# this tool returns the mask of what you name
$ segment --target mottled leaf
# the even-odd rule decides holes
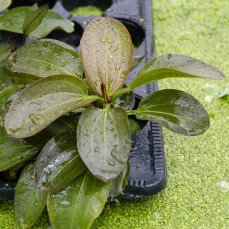
[[[27,11],[22,28],[23,34],[28,35],[38,27],[42,22],[48,11],[48,5],[46,4],[40,7],[37,6],[37,4],[35,4]]]
[[[76,139],[76,131],[71,131],[54,137],[47,143],[39,155],[36,162],[35,167],[35,174],[37,186],[42,188],[43,190],[51,192],[57,191],[62,189],[79,175],[87,169],[81,159],[77,150]]]
[[[153,59],[141,69],[137,76],[130,84],[130,89],[132,90],[142,85],[158,80],[168,78],[181,78],[179,77],[188,78],[203,78],[220,80],[224,79],[223,74],[217,69],[212,66],[201,61],[188,56],[173,54],[167,54],[162,56]]]
[[[10,6],[12,1],[10,0],[0,0],[0,12],[6,9]]]
[[[40,38],[46,37],[50,32],[56,29],[64,30],[68,33],[70,33],[74,31],[74,23],[66,19],[57,13],[51,10],[48,10],[48,12],[42,22],[30,35]],[[1,30],[18,33],[23,33],[22,28],[24,21],[28,11],[29,11],[30,7],[24,6],[22,7],[17,7],[12,9],[8,11],[2,15],[0,15],[0,30]]]
[[[27,165],[22,172],[16,187],[15,198],[15,212],[17,220],[21,227],[22,228],[30,228],[36,221],[41,214],[46,205],[47,198],[47,194],[46,192],[42,192],[36,185],[35,180],[34,163],[30,163],[32,164]]]
[[[72,47],[62,42],[56,40],[48,39],[42,39],[44,40],[39,40],[31,42],[25,45],[20,48],[11,56],[9,60],[10,70],[13,72],[29,74],[34,75],[41,77],[47,77],[47,76],[63,74],[65,75],[82,76],[82,71],[80,65],[80,61],[79,56]]]
[[[24,90],[22,92],[18,98],[12,103],[5,117],[5,127],[9,135],[18,138],[25,138],[34,135],[42,130],[55,120],[65,114],[77,108],[86,106],[97,99],[97,96],[88,96],[86,87],[83,80],[77,77],[71,76],[57,75],[59,76],[52,76],[44,78],[35,82]]]
[[[77,132],[77,137],[79,154],[86,165],[93,175],[102,180],[106,181],[114,179],[119,176],[125,165],[127,161],[131,146],[130,133],[127,115],[125,111],[121,108],[109,109],[89,108],[81,114],[78,125]]]
[[[5,89],[0,90],[0,119],[1,117],[7,110],[7,103],[11,97],[13,95],[18,91],[21,86],[19,85],[11,85],[4,88]]]
[[[128,182],[128,180],[130,173],[130,166],[129,162],[127,162],[123,170],[119,176],[114,180],[111,182],[111,186],[110,193],[109,195],[113,198],[114,197],[116,197],[122,193],[122,192],[126,186]]]
[[[110,183],[105,183],[97,179],[91,174],[89,172],[77,177],[70,185],[60,192],[49,195],[47,204],[48,208],[49,218],[52,225],[53,229],[86,229],[90,228],[92,224],[95,220],[101,213],[107,201],[109,193],[110,187]]]
[[[4,127],[0,127],[0,171],[4,171],[12,168],[24,162],[29,160],[38,153],[38,149],[29,144],[24,140],[22,139],[18,139],[10,138],[6,133]]]
[[[132,45],[130,36],[126,28],[118,21],[114,19],[102,17],[100,17],[91,21],[88,26],[87,26],[80,43],[81,47],[80,52],[81,60],[83,69],[86,75],[88,81],[90,85],[96,93],[103,96],[108,101],[114,93],[120,88],[122,87],[130,70],[131,62]]]
[[[138,119],[148,120],[152,120],[161,124],[168,129],[177,133],[189,136],[193,136],[202,134],[208,129],[209,125],[209,117],[207,112],[201,104],[192,96],[182,91],[171,89],[165,89],[153,93],[144,98],[140,103],[138,108],[135,112]]]

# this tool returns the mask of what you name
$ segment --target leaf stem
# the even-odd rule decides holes
[[[110,109],[111,105],[110,103],[107,103],[103,104],[103,109],[105,109],[107,111]]]
[[[130,111],[126,111],[127,113],[127,115],[136,115],[138,112],[138,110],[132,110]]]

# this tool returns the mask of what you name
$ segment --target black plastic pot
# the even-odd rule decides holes
[[[130,175],[128,183],[124,191],[119,197],[123,198],[144,197],[158,193],[166,187],[167,180],[166,164],[164,154],[163,141],[160,124],[151,122],[147,122],[143,129],[136,134],[132,136],[132,149],[129,157],[130,163]],[[86,5],[93,5],[98,7],[103,10],[103,16],[112,17],[117,19],[124,23],[131,35],[135,48],[134,55],[144,55],[145,57],[141,64],[131,72],[127,80],[127,84],[135,77],[140,68],[152,58],[155,54],[155,48],[152,21],[152,0],[87,0],[85,1],[76,1],[79,6]],[[72,34],[68,34],[62,31],[53,31],[48,37],[61,40],[73,46],[78,50],[79,42],[86,26],[94,17],[92,16],[88,17],[82,16],[73,17],[70,12],[72,6],[65,3],[65,6],[58,0],[52,9],[54,10],[75,23],[75,30]],[[14,189],[16,182],[3,182],[0,175],[0,199],[13,199],[14,193]],[[135,92],[136,99],[143,97],[152,92],[158,90],[158,86],[156,82],[155,83],[140,87]],[[71,2],[70,0],[66,0],[65,2]]]

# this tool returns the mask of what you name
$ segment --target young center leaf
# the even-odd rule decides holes
[[[138,119],[148,120],[152,120],[156,122],[160,123],[165,127],[170,130],[177,133],[189,136],[194,136],[199,135],[203,133],[208,129],[209,125],[209,117],[207,112],[201,104],[192,96],[182,91],[171,89],[165,89],[153,93],[144,98],[140,103],[138,109],[134,111]]]
[[[89,229],[95,220],[101,213],[107,201],[109,195],[110,187],[110,183],[105,183],[99,180],[92,175],[88,171],[82,175],[78,177],[67,187],[60,192],[51,194],[48,197],[48,203],[47,201],[49,218],[53,228],[56,229]]]
[[[82,77],[82,70],[80,65],[80,61],[78,53],[70,46],[60,41],[49,39],[43,39],[41,40],[33,41],[23,46],[16,51],[9,59],[9,64],[11,72],[29,74],[34,75],[40,77],[45,77],[53,75],[58,75],[60,74],[76,76]]]
[[[77,151],[76,138],[76,131],[71,131],[60,135],[56,136],[49,141],[45,146],[39,155],[36,162],[35,167],[35,174],[37,186],[41,188],[46,191],[51,192],[57,191],[62,189],[69,183],[74,180],[77,176],[85,171],[86,167],[82,161]]]
[[[45,17],[42,22],[30,35],[40,38],[46,37],[49,33],[56,29],[63,30],[68,33],[70,33],[74,31],[74,23],[66,19],[57,13],[49,9]],[[22,7],[18,7],[11,9],[2,15],[0,15],[0,31],[2,30],[22,34],[23,32],[22,28],[27,14],[30,9],[30,7],[24,6]]]
[[[31,163],[26,166],[23,170],[21,174],[18,182],[16,187],[15,196],[15,212],[17,220],[21,227],[22,228],[30,228],[36,221],[41,214],[46,205],[47,197],[47,193],[40,190],[36,185],[35,180],[34,163]]]
[[[44,78],[35,82],[24,90],[20,95],[11,105],[5,117],[5,127],[8,134],[16,138],[24,138],[29,137],[39,132],[46,127],[55,120],[61,116],[77,108],[85,106],[96,100],[97,100],[97,96],[89,96],[87,93],[87,89],[85,85],[83,80],[77,77],[71,76],[57,75],[59,76],[52,76]]]
[[[48,11],[48,5],[46,4],[40,7],[37,6],[37,4],[34,4],[27,12],[22,28],[23,34],[28,35],[40,25],[46,15]]]
[[[154,58],[147,64],[143,67],[135,78],[130,85],[130,91],[142,85],[158,80],[168,78],[203,78],[219,80],[225,79],[224,78],[223,74],[217,69],[212,66],[201,61],[188,56],[175,54],[167,54],[162,56]]]
[[[123,24],[116,20],[111,18],[100,17],[91,21],[88,26],[87,26],[80,43],[81,47],[80,52],[81,61],[83,69],[86,75],[88,81],[93,90],[100,95],[104,97],[107,102],[111,97],[118,89],[122,87],[125,81],[130,69],[131,65],[132,44],[130,36],[127,30]]]
[[[7,135],[4,128],[0,126],[0,172],[5,171],[21,164],[29,160],[33,157],[38,153],[38,149],[35,147],[27,143],[25,140],[12,138],[8,136]]]
[[[129,128],[127,115],[125,111],[121,108],[108,109],[90,108],[83,112],[80,117],[77,130],[77,142],[79,153],[82,159],[86,165],[93,175],[100,179],[104,181],[112,180],[119,176],[125,165],[127,161],[131,146],[130,132]]]

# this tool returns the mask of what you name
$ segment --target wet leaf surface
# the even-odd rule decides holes
[[[192,96],[182,91],[171,89],[165,89],[153,93],[143,99],[140,103],[138,108],[136,112],[138,119],[148,120],[152,120],[161,124],[168,129],[177,133],[189,136],[193,136],[202,134],[208,129],[209,125],[209,117],[207,112],[201,104]]]
[[[31,33],[31,35],[40,38],[47,36],[50,32],[56,29],[64,30],[65,32],[70,33],[74,31],[74,24],[57,13],[51,10],[48,10],[48,12],[41,24]],[[0,16],[0,30],[1,30],[18,33],[23,33],[22,29],[24,21],[28,11],[29,11],[30,7],[22,6],[24,7],[17,7],[10,10]]]
[[[125,165],[127,161],[131,146],[130,132],[129,128],[127,115],[125,111],[121,108],[110,109],[110,110],[95,108],[90,108],[83,112],[80,117],[78,126],[77,131],[77,137],[79,154],[86,165],[93,175],[100,179],[106,181],[114,179],[119,176]]]
[[[66,115],[59,118],[52,123],[43,130],[35,135],[29,138],[24,139],[29,143],[39,148],[39,149],[43,149],[47,142],[52,138],[65,132],[74,130],[76,131],[77,126],[79,117],[75,115]]]
[[[80,76],[82,75],[82,71],[80,65],[80,61],[79,56],[74,49],[70,46],[62,42],[56,40],[48,39],[44,39],[31,42],[18,49],[9,59],[10,70],[13,72],[29,74],[34,75],[41,77],[47,77],[47,76],[63,74],[65,75]]]
[[[83,80],[77,77],[71,76],[66,76],[63,75],[59,76],[52,76],[44,78],[35,82],[24,90],[20,95],[11,105],[5,117],[5,127],[9,135],[18,138],[26,138],[36,134],[42,130],[58,118],[71,111],[77,108],[86,106],[97,99],[97,96],[88,96],[86,87]]]
[[[21,164],[22,163],[29,160],[33,157],[38,153],[38,149],[29,144],[24,140],[22,139],[15,139],[8,136],[7,135],[4,128],[0,126],[0,171],[4,171],[14,167]]]
[[[49,195],[48,200],[48,211],[50,220],[52,225],[54,229],[86,229],[90,228],[95,219],[100,215],[107,201],[109,193],[110,187],[110,183],[105,183],[97,179],[91,174],[88,172],[76,178],[72,184],[67,187],[60,192]]]
[[[182,55],[174,54],[168,54],[161,56],[153,59],[141,69],[136,78],[132,81],[130,85],[130,89],[132,90],[142,85],[158,80],[168,78],[202,78],[219,80],[223,80],[224,78],[223,74],[217,69],[212,66],[194,58]]]
[[[34,163],[31,163],[24,168],[22,172],[16,187],[15,196],[15,211],[16,217],[18,222],[22,228],[30,228],[36,221],[41,214],[46,205],[47,197],[47,193],[42,191],[38,188],[36,186],[35,180]]]
[[[131,44],[131,39],[129,34],[126,28],[118,21],[114,19],[108,18],[100,17],[95,19],[87,26],[80,43],[81,47],[80,55],[83,69],[90,85],[96,93],[103,96],[108,100],[118,89],[122,87],[130,70],[132,49]]]
[[[27,12],[22,28],[23,34],[28,35],[38,27],[42,22],[48,11],[48,5],[44,5],[40,7],[37,6],[37,4],[34,4]]]
[[[54,137],[47,143],[39,155],[36,162],[35,167],[35,174],[37,186],[42,188],[43,190],[51,192],[57,191],[62,189],[79,175],[85,171],[86,167],[82,161],[77,150],[76,139],[76,131],[71,131]]]
[[[7,103],[14,94],[18,91],[21,86],[17,85],[11,85],[4,88],[5,89],[0,90],[0,119],[4,118],[2,117],[5,113],[7,110]],[[0,124],[1,126],[1,121]]]

